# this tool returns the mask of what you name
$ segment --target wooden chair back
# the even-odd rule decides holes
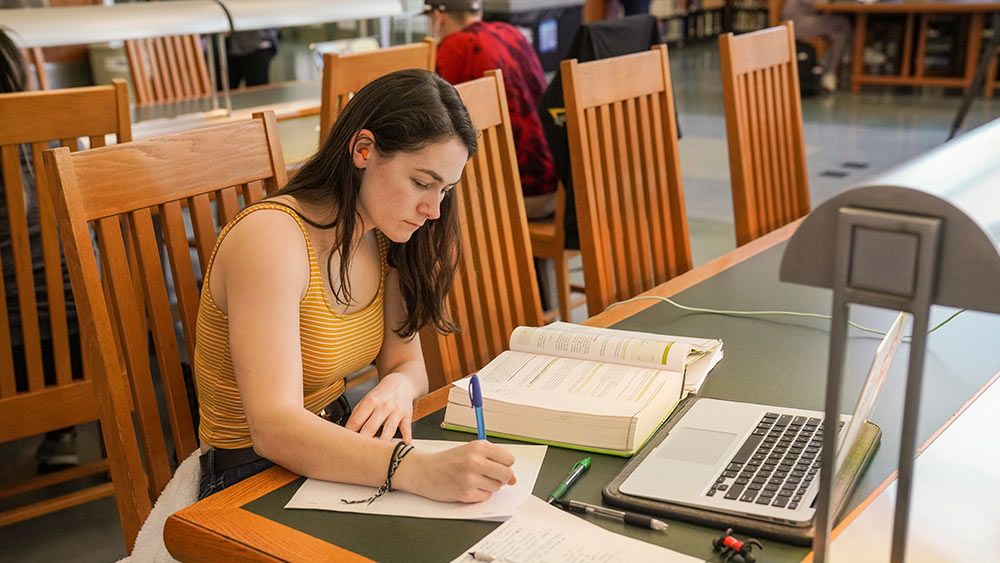
[[[803,137],[794,33],[791,21],[779,26],[738,36],[728,33],[719,37],[725,111],[737,245],[742,245],[807,214],[810,209],[810,203]]]
[[[5,287],[4,277],[0,277],[0,443],[95,420],[99,417],[92,379],[72,369],[83,363],[70,346],[74,309],[66,302],[62,256],[51,194],[50,179],[43,167],[43,152],[53,140],[69,150],[78,150],[78,138],[87,138],[92,147],[104,146],[108,135],[114,135],[118,143],[132,140],[126,81],[118,79],[112,85],[0,95],[0,168],[6,220],[0,228],[7,230],[3,260],[4,274],[15,273],[14,288]],[[1,526],[112,494],[109,483],[0,512]],[[0,489],[0,498],[107,470],[106,459],[64,471]],[[27,195],[37,201],[37,215],[27,215],[24,177],[34,177],[34,186]],[[24,381],[17,382],[15,362],[23,366]],[[42,274],[34,270],[39,254],[45,267]],[[19,328],[14,327],[11,311],[18,311]],[[13,288],[16,302],[7,302],[7,292]],[[38,295],[44,295],[47,306],[39,306]],[[15,343],[15,331],[20,332],[20,344]],[[31,167],[23,171],[22,163]]]
[[[459,209],[462,255],[454,286],[448,297],[448,305],[452,318],[462,331],[458,334],[440,335],[431,327],[421,332],[421,339],[432,390],[476,371],[508,347],[510,333],[519,325],[541,326],[543,322],[539,293],[531,251],[515,150],[501,71],[492,69],[483,78],[460,84],[456,86],[480,135],[478,151],[466,165],[461,182],[448,197],[454,197]]]
[[[649,51],[583,63],[574,59],[561,62],[572,172],[589,315],[597,314],[614,302],[637,295],[691,268],[691,253],[680,169],[675,111],[666,45],[656,45]]]
[[[436,43],[433,38],[425,38],[422,42],[385,48],[366,52],[341,55],[334,53],[323,54],[323,67],[319,143],[324,142],[341,111],[353,95],[364,86],[383,75],[399,70],[414,68],[435,71]]]
[[[81,326],[83,346],[90,352],[85,359],[94,379],[113,482],[125,536],[130,552],[138,529],[150,511],[150,500],[157,497],[172,475],[151,374],[157,372],[161,381],[176,459],[183,460],[198,447],[181,366],[180,349],[192,359],[199,298],[198,279],[202,279],[219,230],[244,207],[285,185],[286,173],[273,112],[255,113],[252,119],[72,154],[62,149],[45,152],[45,163],[53,179],[57,211]],[[190,251],[184,216],[190,216],[196,253]],[[183,338],[178,341],[175,325],[182,327]],[[135,404],[136,426],[129,410]],[[175,303],[168,289],[168,281],[175,292]],[[96,234],[96,252],[90,233]]]
[[[201,40],[200,35],[179,35],[174,36],[127,40],[125,46],[137,105],[143,105],[205,97],[213,93]]]
[[[31,75],[26,89],[30,91],[39,90],[47,90],[51,88],[45,66],[45,60],[44,53],[41,47],[33,47],[31,48],[22,49],[22,56],[26,63],[28,63]]]

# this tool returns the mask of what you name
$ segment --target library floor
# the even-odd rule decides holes
[[[909,91],[884,89],[853,95],[845,91],[803,100],[804,132],[813,206],[872,175],[910,158],[944,141],[960,101],[956,95],[945,96],[939,89]],[[717,50],[713,41],[671,50],[671,67],[683,137],[680,143],[683,178],[695,264],[703,264],[735,247],[724,118]],[[9,526],[0,528],[0,559],[9,562],[104,562],[116,560],[126,555],[114,500],[109,498]],[[0,445],[0,485],[34,472],[33,455],[38,439],[28,439]],[[964,131],[1000,116],[1000,99],[976,100],[967,118]],[[85,462],[95,458],[99,451],[96,432],[92,426],[80,429],[81,454]],[[580,321],[588,315],[583,307],[574,312],[574,321]],[[856,162],[865,167],[844,166]]]

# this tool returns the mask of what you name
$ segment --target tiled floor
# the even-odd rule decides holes
[[[803,100],[805,139],[813,206],[879,172],[904,161],[944,141],[960,98],[944,95],[939,89],[909,91],[889,90],[854,95],[844,92]],[[680,145],[683,176],[695,264],[701,264],[735,247],[719,66],[714,42],[671,49],[673,79],[683,135]],[[0,560],[15,562],[46,562],[57,561],[108,562],[126,555],[113,499],[106,499],[0,529]],[[37,440],[0,445],[0,483],[34,470],[32,456]],[[965,130],[1000,116],[1000,99],[978,100],[967,118]],[[92,427],[81,431],[83,450],[89,459],[97,455],[96,433]],[[867,168],[860,170],[842,167],[848,161],[867,163]],[[828,170],[848,172],[844,177],[822,176]],[[574,312],[574,321],[586,318],[585,307]]]

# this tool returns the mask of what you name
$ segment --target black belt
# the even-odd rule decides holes
[[[260,460],[264,459],[255,452],[253,447],[229,449],[212,448],[208,452],[201,454],[199,458],[202,474],[210,472],[209,456],[214,456],[214,471],[218,473]],[[343,426],[349,418],[352,410],[351,406],[345,396],[341,395],[321,410],[317,415],[331,422]]]

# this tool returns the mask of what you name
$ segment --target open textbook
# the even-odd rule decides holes
[[[509,351],[504,352],[479,371],[483,397],[486,432],[490,435],[626,456],[631,455],[640,448],[683,396],[699,389],[708,372],[722,357],[722,341],[668,336],[560,323],[543,327],[518,327],[511,335]],[[476,431],[475,417],[468,394],[468,380],[459,380],[450,392],[443,424],[445,428]]]

